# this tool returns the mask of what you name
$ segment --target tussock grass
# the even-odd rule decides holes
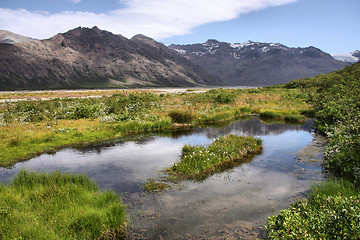
[[[188,112],[184,112],[173,110],[168,114],[171,118],[173,123],[192,123],[194,119],[194,117],[192,113]]]
[[[265,111],[264,111],[259,114],[259,118],[266,121],[267,120],[279,120],[284,121],[288,123],[303,123],[305,120],[305,116],[301,115],[300,114],[299,112],[291,111],[281,111],[267,110]]]
[[[125,238],[124,229],[126,226],[125,207],[116,194],[110,191],[100,192],[97,185],[87,177],[83,175],[67,174],[58,172],[46,173],[40,173],[30,172],[23,170],[18,173],[9,185],[0,185],[0,239],[97,239],[101,238],[114,239]]]
[[[356,188],[353,183],[350,182],[346,180],[328,180],[328,181],[317,184],[312,185],[311,189],[309,196],[311,198],[314,196],[319,195],[324,197],[332,195],[338,195],[347,196],[347,197],[356,195],[360,193],[360,189]]]

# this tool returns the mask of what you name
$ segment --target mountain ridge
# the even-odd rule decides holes
[[[266,86],[276,84],[283,84],[295,79],[309,77],[330,72],[344,68],[347,64],[343,62],[335,60],[330,54],[324,52],[317,48],[312,46],[305,48],[291,48],[279,43],[265,43],[249,41],[242,43],[231,43],[223,42],[210,38],[207,42],[187,45],[179,45],[173,44],[169,46],[180,54],[201,67],[205,70],[217,76],[223,81],[225,85]]]
[[[85,28],[79,27],[43,40],[35,40],[16,34],[11,34],[26,38],[25,42],[0,43],[0,90],[31,89],[83,88],[136,87],[180,87],[203,86],[265,86],[286,83],[295,79],[310,77],[344,68],[350,63],[336,60],[330,55],[313,46],[302,48],[288,47],[280,43],[266,43],[249,41],[242,43],[229,43],[211,39],[204,43],[181,45],[174,44],[167,46],[149,37],[139,34],[129,39],[95,27],[91,28]],[[360,52],[355,50],[353,57],[360,56]]]
[[[96,27],[90,28],[84,28],[78,27],[67,32],[58,34],[49,39],[13,44],[0,44],[1,53],[0,58],[0,90],[25,89],[100,88],[117,87],[184,87],[208,85],[217,85],[221,83],[218,78],[204,71],[185,58],[179,55],[162,44],[145,37],[129,39],[100,29]]]

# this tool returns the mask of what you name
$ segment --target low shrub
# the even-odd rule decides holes
[[[274,216],[269,217],[266,226],[268,233],[269,239],[359,239],[360,225],[359,219],[360,213],[360,196],[356,190],[350,184],[346,184],[334,182],[329,182],[314,188],[308,198],[291,204],[289,209],[281,210],[279,214]]]
[[[324,129],[328,137],[328,141],[324,156],[328,167],[337,175],[348,180],[352,181],[355,185],[360,186],[360,122],[357,120],[360,119],[360,113],[356,116],[354,113],[354,118],[346,121],[338,121],[336,125],[326,126]]]
[[[215,99],[216,102],[222,104],[224,104],[233,103],[235,100],[236,95],[230,92],[228,92],[222,91],[218,93]]]

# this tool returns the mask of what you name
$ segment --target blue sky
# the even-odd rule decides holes
[[[185,44],[204,42],[209,38],[232,43],[241,43],[249,40],[263,42],[272,42],[281,43],[291,47],[300,47],[315,46],[326,52],[334,54],[352,52],[360,48],[360,33],[358,25],[360,21],[360,0],[30,0],[0,0],[0,29],[9,31],[31,37],[43,39],[79,26],[88,27],[95,26],[129,38],[138,33],[146,35],[166,44],[176,43]]]

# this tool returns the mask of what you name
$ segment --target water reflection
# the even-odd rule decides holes
[[[186,130],[176,131],[165,131],[160,133],[132,136],[125,140],[79,149],[65,149],[51,155],[45,154],[25,162],[19,163],[10,169],[1,169],[0,176],[0,181],[7,183],[18,170],[24,168],[39,171],[59,170],[68,172],[85,173],[97,182],[102,189],[111,189],[119,193],[127,193],[124,200],[132,205],[130,209],[134,214],[133,224],[131,233],[133,238],[164,239],[184,238],[187,233],[196,236],[215,236],[224,225],[237,226],[244,223],[261,224],[273,211],[287,206],[289,200],[295,198],[308,190],[310,184],[313,180],[322,178],[320,165],[310,165],[303,161],[299,161],[298,151],[308,145],[313,143],[313,136],[311,132],[312,121],[307,121],[303,126],[280,124],[263,124],[257,117],[246,120],[241,120],[219,126],[204,126]],[[141,188],[146,179],[158,177],[159,171],[172,165],[179,158],[182,148],[185,144],[208,145],[216,138],[230,133],[240,135],[260,137],[263,141],[263,152],[251,161],[221,173],[215,174],[202,182],[184,182],[182,190],[174,190],[161,194],[151,194],[143,195]]]

